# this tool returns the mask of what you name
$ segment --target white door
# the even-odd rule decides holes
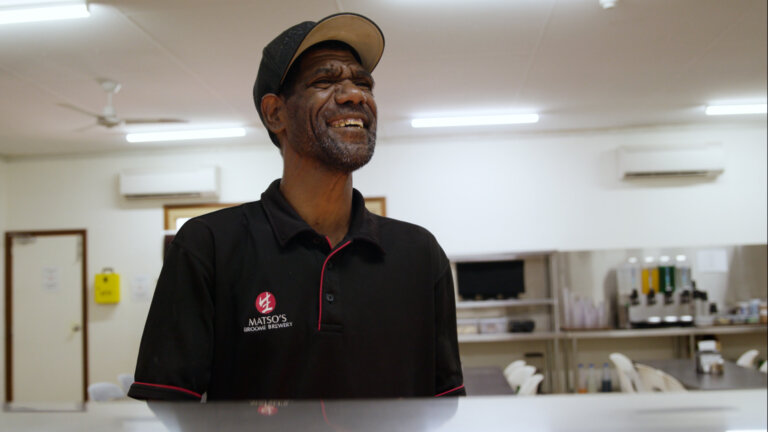
[[[68,234],[35,233],[31,235],[13,235],[11,243],[12,347],[12,401],[17,402],[75,402],[84,400],[84,351],[85,337],[83,318],[83,283],[84,277],[83,250],[84,232]]]

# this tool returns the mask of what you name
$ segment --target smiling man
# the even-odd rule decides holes
[[[371,214],[365,208],[362,195],[352,187],[352,173],[372,159],[375,147],[377,119],[372,72],[381,57],[385,41],[377,25],[361,15],[344,13],[290,27],[265,47],[253,92],[256,109],[283,158],[283,176],[262,193],[261,200],[195,218],[184,224],[169,249],[146,322],[130,397],[141,399],[227,399],[427,397],[465,394],[457,345],[454,290],[448,259],[432,235],[422,227]]]

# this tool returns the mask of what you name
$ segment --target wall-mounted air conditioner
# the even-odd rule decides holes
[[[119,190],[121,195],[129,199],[148,198],[174,198],[179,197],[200,198],[204,197],[215,198],[219,196],[220,190],[220,176],[218,167],[205,167],[201,168],[179,168],[163,170],[127,170],[119,173]]]
[[[617,151],[617,155],[620,179],[667,177],[687,177],[696,176],[713,177],[723,173],[725,165],[725,156],[722,144],[707,144],[703,145],[669,146],[653,146],[619,147]]]

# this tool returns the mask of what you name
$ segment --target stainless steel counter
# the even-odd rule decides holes
[[[458,431],[462,432],[511,431],[539,432],[554,431],[624,432],[645,431],[670,431],[723,432],[741,430],[766,430],[766,390],[739,390],[683,393],[565,395],[525,397],[475,397],[444,399],[412,399],[369,401],[264,401],[202,404],[192,403],[175,404],[155,403],[148,407],[145,403],[133,401],[86,404],[84,411],[64,412],[49,412],[57,407],[47,406],[48,412],[12,411],[36,407],[17,404],[6,408],[0,416],[0,430],[7,431],[156,431],[318,431]]]
[[[730,361],[724,361],[722,374],[705,374],[696,372],[696,361],[692,359],[665,359],[663,360],[649,360],[638,362],[661,370],[669,374],[678,380],[688,389],[703,390],[757,389],[767,390],[768,386],[768,375],[757,370],[742,367]]]
[[[468,396],[514,395],[514,391],[510,386],[501,368],[495,367],[472,367],[463,369],[464,384]]]

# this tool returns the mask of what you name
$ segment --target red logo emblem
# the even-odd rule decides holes
[[[264,416],[272,416],[278,413],[278,409],[276,406],[270,405],[262,405],[258,407],[258,413]]]
[[[255,302],[255,306],[258,311],[263,314],[268,314],[274,311],[276,304],[276,300],[273,294],[269,292],[263,292],[257,297]]]

